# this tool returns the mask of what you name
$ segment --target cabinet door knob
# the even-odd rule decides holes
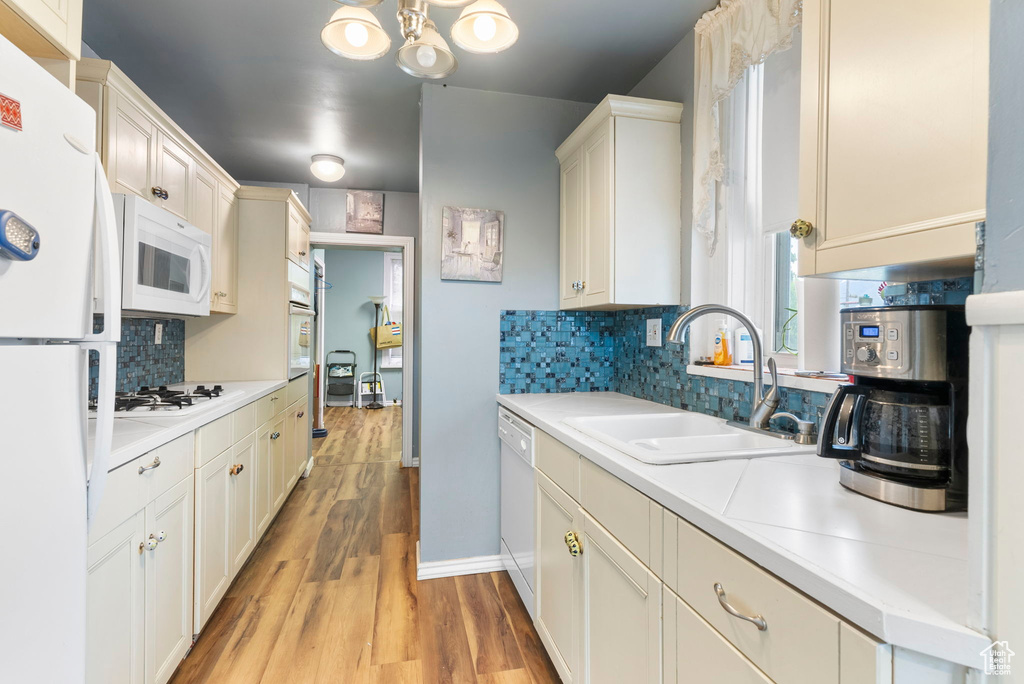
[[[567,531],[564,536],[564,540],[571,556],[574,557],[578,557],[582,555],[582,547],[577,534],[572,531]]]
[[[301,418],[304,417],[304,411],[301,411],[297,413],[297,418]]]
[[[719,583],[715,583],[713,588],[723,609],[729,614],[742,620],[750,622],[756,626],[759,631],[766,631],[768,628],[766,621],[761,615],[748,616],[735,609],[728,601],[723,586]]]
[[[236,464],[230,468],[229,472],[233,476],[240,474],[244,469],[244,464]]]
[[[152,194],[156,197],[163,200],[169,200],[169,193],[164,189],[158,186],[151,187]]]
[[[280,436],[280,432],[275,432],[270,435],[270,440],[275,440],[279,438]]]
[[[151,551],[156,549],[159,543],[155,536],[151,534],[149,538],[145,542],[140,543],[139,550],[140,555],[145,550]]]
[[[800,219],[798,219],[791,224],[790,232],[793,237],[800,239],[807,237],[813,232],[813,226],[810,222]]]
[[[157,542],[163,542],[167,539],[167,535],[165,531],[161,530],[154,535],[151,535],[151,537],[155,538]]]
[[[301,256],[306,256],[307,252],[303,250],[304,251],[300,251],[297,253]]]

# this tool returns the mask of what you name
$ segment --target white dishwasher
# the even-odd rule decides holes
[[[535,613],[534,598],[535,572],[535,487],[534,464],[534,428],[530,425],[504,408],[498,408],[498,431],[501,442],[501,492],[500,496],[501,550],[503,562],[531,616]]]

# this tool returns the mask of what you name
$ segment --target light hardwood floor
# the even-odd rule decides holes
[[[349,684],[418,683],[543,684],[559,679],[506,572],[416,581],[416,542],[419,532],[418,469],[400,469],[401,408],[390,407],[377,411],[332,407],[324,419],[330,435],[314,442],[315,464],[308,479],[300,481],[172,680],[172,684]]]

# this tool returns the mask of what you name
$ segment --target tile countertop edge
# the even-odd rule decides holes
[[[977,667],[979,652],[992,643],[986,636],[950,618],[939,615],[925,616],[910,610],[890,605],[872,596],[863,588],[855,586],[781,546],[737,525],[698,502],[668,489],[662,484],[631,468],[631,458],[559,422],[551,422],[538,414],[538,409],[517,402],[517,398],[530,395],[498,395],[497,401],[590,460],[721,542],[787,582],[844,618],[887,643],[969,667]]]
[[[114,471],[141,456],[230,413],[288,385],[288,379],[278,381],[246,381],[229,384],[245,385],[245,394],[228,402],[216,405],[209,410],[183,418],[167,418],[167,427],[113,451],[108,472]]]

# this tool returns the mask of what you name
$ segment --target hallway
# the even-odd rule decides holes
[[[401,408],[392,406],[378,411],[331,407],[325,416],[329,437],[314,441],[315,464],[308,479],[300,481],[178,671],[171,684],[435,683],[459,682],[543,684],[559,681],[509,577],[505,572],[416,581],[416,542],[419,532],[418,469],[401,469]]]

